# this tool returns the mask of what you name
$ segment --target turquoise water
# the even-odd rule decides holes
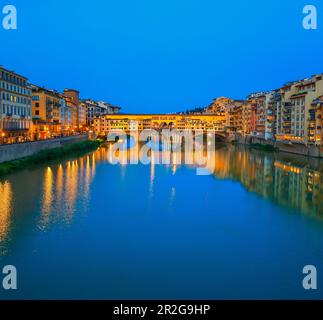
[[[219,146],[214,155],[215,165],[211,175],[197,176],[194,166],[176,165],[111,165],[107,160],[107,149],[103,148],[89,155],[77,159],[26,170],[0,179],[0,268],[7,264],[16,265],[18,273],[18,290],[10,292],[0,289],[0,298],[50,298],[149,299],[260,299],[323,298],[323,226],[323,171],[321,162],[284,154],[265,153],[236,146]],[[302,286],[303,268],[307,264],[316,265],[318,272],[318,291],[305,291]]]

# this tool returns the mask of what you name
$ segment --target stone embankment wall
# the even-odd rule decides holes
[[[64,137],[62,138],[46,140],[15,144],[5,145],[0,145],[0,163],[14,160],[30,156],[37,153],[42,150],[51,149],[60,147],[82,141],[88,140],[88,135],[80,135],[78,136]]]
[[[317,146],[307,146],[302,144],[292,143],[277,141],[265,140],[261,138],[257,137],[243,137],[239,136],[241,137],[236,137],[236,140],[238,143],[250,145],[255,144],[259,144],[264,146],[269,145],[274,147],[278,150],[282,152],[286,152],[296,154],[313,157],[319,158],[323,158],[323,149]]]

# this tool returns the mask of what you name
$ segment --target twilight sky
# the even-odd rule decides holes
[[[318,0],[272,0],[265,3],[258,0],[90,0],[0,0],[0,18],[3,5],[14,4],[18,11],[18,31],[5,31],[0,27],[1,48],[0,55],[0,65],[27,76],[32,83],[59,90],[70,87],[80,90],[83,98],[90,97],[99,100],[105,100],[121,106],[123,112],[138,113],[174,112],[209,104],[213,98],[224,95],[234,98],[242,98],[254,91],[275,89],[285,82],[323,72],[323,3]],[[302,28],[303,8],[307,4],[317,5],[318,13],[318,30],[307,31]]]

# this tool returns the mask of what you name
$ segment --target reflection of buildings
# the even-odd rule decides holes
[[[65,223],[70,223],[77,210],[77,206],[81,203],[86,208],[88,202],[90,190],[90,185],[95,174],[95,164],[97,155],[93,154],[77,160],[69,161],[66,164],[51,168],[44,169],[43,188],[42,192],[40,228],[44,229],[53,223],[62,221]],[[98,154],[101,153],[99,149]]]
[[[12,187],[10,183],[6,181],[7,182],[0,182],[0,192],[1,196],[0,207],[0,248],[2,243],[6,238],[10,228],[11,222],[12,208],[13,196],[12,191]]]
[[[51,167],[28,170],[20,172],[9,177],[8,181],[0,181],[0,256],[8,251],[13,239],[18,242],[28,227],[35,225],[42,230],[57,223],[62,224],[67,224],[71,222],[76,212],[81,211],[86,212],[90,195],[90,187],[96,172],[96,161],[106,160],[106,152],[104,155],[101,150],[85,157],[59,165],[55,165]],[[28,186],[26,189],[26,184],[21,181],[28,181]]]
[[[224,179],[233,179],[240,182],[249,191],[254,192],[281,205],[290,207],[308,214],[318,214],[323,213],[323,164],[317,159],[308,160],[308,158],[284,154],[267,153],[262,151],[251,150],[241,145],[232,145],[222,144],[208,156],[208,162],[204,166],[204,159],[206,159],[206,150],[202,151],[203,159],[201,166],[206,167],[206,171],[213,172],[216,177]],[[155,167],[159,164],[163,164],[169,167],[173,175],[176,175],[178,167],[184,163],[185,155],[180,152],[167,150],[168,151],[151,151],[150,157],[151,177],[150,194],[153,195],[153,188],[155,177]],[[195,167],[198,162],[198,151],[193,152],[193,164],[189,167]],[[111,147],[105,151],[110,155],[109,162],[114,163],[115,159],[111,162]],[[127,164],[130,160],[130,156],[129,154],[124,157]],[[119,156],[119,160],[123,158]]]
[[[298,167],[293,166],[289,164],[284,163],[280,161],[275,161],[274,165],[275,169],[275,181],[274,192],[276,197],[281,198],[285,205],[289,204],[293,207],[299,208],[304,206],[303,199],[304,201],[304,194],[306,194],[306,171]]]
[[[223,148],[215,151],[215,168],[214,172],[215,176],[223,178],[232,178],[241,182],[249,191],[257,193],[276,202],[281,205],[287,206],[309,214],[323,214],[323,177],[322,170],[318,169],[320,164],[318,159],[314,168],[309,166],[306,158],[302,164],[299,157],[294,160],[290,155],[288,162],[285,158],[280,160],[281,155],[271,154],[267,154],[260,152],[253,152],[241,146]]]
[[[44,174],[42,196],[40,228],[44,229],[49,225],[53,223],[62,221],[65,223],[70,223],[77,210],[77,206],[81,205],[85,207],[87,206],[90,190],[90,185],[95,174],[95,169],[96,157],[99,157],[100,149],[97,156],[96,154],[68,162],[66,164],[51,168],[44,169]]]
[[[49,166],[46,171],[45,169],[44,179],[43,192],[43,199],[42,212],[46,215],[50,213],[52,208],[53,196],[53,173],[51,168]]]
[[[277,161],[275,163],[275,196],[279,198],[284,204],[300,209],[306,213],[319,214],[323,214],[323,177],[322,173],[306,167],[307,166],[301,167],[295,166]]]
[[[0,182],[0,246],[2,251],[8,246],[7,239],[20,238],[9,235],[35,223],[43,230],[57,223],[64,224],[71,223],[77,212],[86,212],[91,190],[91,183],[96,173],[96,164],[100,162],[108,162],[109,148],[102,147],[91,155],[56,166],[32,171],[32,180],[29,172],[22,172],[13,177],[9,182]],[[211,158],[215,165],[210,165],[216,178],[233,179],[240,182],[249,192],[254,192],[279,204],[311,215],[323,215],[323,164],[319,160],[296,157],[288,155],[252,151],[242,146],[223,145],[214,151]],[[151,154],[152,160],[147,170],[150,170],[149,200],[158,192],[154,189],[159,153],[153,150]],[[180,159],[184,160],[184,156],[177,152],[165,151],[165,157],[170,156],[169,174],[177,175],[181,164]],[[170,203],[175,200],[176,190],[172,189]],[[29,180],[29,189],[22,184],[22,180]],[[140,152],[140,148],[135,148],[136,152]],[[40,203],[36,201],[37,197],[41,199]],[[41,216],[37,215],[40,210]]]

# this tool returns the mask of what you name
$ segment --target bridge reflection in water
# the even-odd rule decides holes
[[[305,214],[323,218],[323,161],[315,158],[309,158],[293,154],[269,152],[256,150],[242,145],[232,145],[219,143],[213,152],[203,151],[203,156],[205,163],[201,167],[205,168],[211,174],[220,179],[232,179],[241,183],[248,191],[256,193],[282,206],[288,207],[299,211]],[[172,147],[165,147],[163,152],[157,148],[150,153],[151,161],[152,182],[154,179],[155,166],[163,163],[163,159],[170,159],[173,174],[176,174],[177,167],[181,165],[185,165],[185,157],[184,152],[178,150],[172,151]],[[130,160],[130,156],[131,152],[139,152],[140,147],[136,144],[134,150],[128,151],[124,157]],[[199,161],[196,152],[193,152],[192,157],[195,164]],[[193,168],[197,165],[191,165]]]
[[[81,212],[87,214],[92,192],[91,185],[98,176],[96,172],[97,165],[109,165],[109,146],[100,148],[93,153],[77,159],[14,174],[0,181],[0,255],[6,255],[8,247],[15,237],[13,233],[20,229],[35,226],[42,231],[58,223],[71,224],[75,215]],[[252,150],[243,146],[238,146],[219,144],[209,157],[209,162],[206,166],[217,179],[232,179],[242,184],[244,188],[280,205],[293,209],[301,213],[321,219],[323,215],[323,162],[317,159],[309,159],[289,154],[267,152]],[[150,201],[158,191],[153,187],[159,175],[156,175],[156,155],[159,151],[153,151],[151,155],[153,160],[147,165],[150,175],[148,199],[143,198],[139,201]],[[181,151],[167,151],[164,157],[170,156],[171,161],[169,165],[171,175],[176,175],[180,166],[185,166]],[[122,175],[126,176],[126,163],[122,167]],[[172,202],[176,194],[175,188],[172,192]],[[135,149],[138,153],[140,148],[136,146]],[[114,184],[109,179],[107,183]],[[231,197],[234,201],[234,193]]]

